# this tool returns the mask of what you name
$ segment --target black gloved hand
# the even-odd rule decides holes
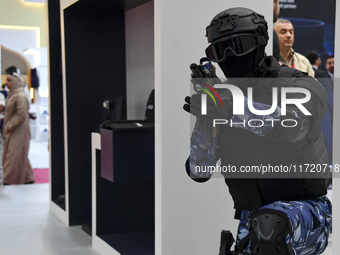
[[[219,93],[222,102],[222,106],[220,102],[217,98],[215,99],[217,106],[213,99],[207,94],[207,114],[202,116],[201,111],[201,101],[202,97],[201,94],[193,94],[190,98],[188,95],[185,99],[186,104],[184,104],[183,109],[199,118],[204,120],[223,119],[229,119],[232,114],[232,98],[231,94],[229,90],[225,90],[223,93]]]

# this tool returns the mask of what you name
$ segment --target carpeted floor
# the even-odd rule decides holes
[[[33,169],[35,176],[36,180],[35,183],[38,184],[45,183],[49,183],[49,169],[47,168],[42,168],[40,169],[37,168]]]

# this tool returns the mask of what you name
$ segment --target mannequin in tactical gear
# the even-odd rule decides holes
[[[209,46],[206,50],[207,57],[218,64],[230,83],[240,88],[245,96],[245,108],[244,115],[233,115],[232,102],[233,98],[228,90],[220,91],[221,107],[216,107],[208,96],[207,111],[215,112],[211,116],[201,114],[201,95],[195,94],[185,99],[184,109],[198,118],[191,139],[191,152],[186,164],[186,170],[190,177],[199,182],[208,181],[213,172],[201,171],[199,166],[214,166],[220,158],[222,166],[232,165],[239,169],[243,166],[284,165],[298,166],[307,164],[323,165],[329,162],[320,123],[327,110],[327,94],[319,83],[299,71],[278,64],[274,57],[265,57],[265,47],[268,41],[267,23],[262,15],[245,8],[230,8],[216,15],[206,29]],[[255,174],[244,178],[232,178],[228,172],[223,174],[234,202],[235,218],[240,220],[235,250],[237,254],[277,255],[308,254],[321,254],[327,246],[331,223],[331,204],[327,197],[326,179],[327,173],[315,176],[305,176],[301,178],[259,178]],[[282,114],[280,104],[271,114],[260,116],[252,113],[246,105],[248,86],[253,88],[252,102],[255,109],[262,110],[272,108],[273,88],[304,88],[310,92],[311,99],[303,105],[311,115],[306,115],[298,106],[291,104],[287,105],[286,114]],[[216,117],[237,122],[254,118],[262,120],[276,119],[275,125],[267,126],[220,125],[217,129],[217,134],[213,136],[211,148],[204,143],[204,121],[210,121]],[[295,128],[280,125],[286,118],[296,123]],[[289,99],[300,99],[301,93],[290,93]]]

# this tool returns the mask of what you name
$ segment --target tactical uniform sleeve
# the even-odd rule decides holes
[[[185,164],[186,170],[189,177],[198,182],[204,182],[210,179],[213,173],[213,169],[212,166],[215,166],[218,159],[217,153],[218,149],[217,140],[217,136],[212,138],[212,145],[209,149],[205,144],[204,139],[204,122],[197,121],[194,129],[192,134],[190,146],[190,155]]]

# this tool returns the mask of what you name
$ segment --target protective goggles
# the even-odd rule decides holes
[[[226,60],[228,56],[234,56],[241,57],[251,52],[261,45],[266,45],[266,42],[263,36],[259,37],[255,34],[239,34],[235,35],[224,37],[210,44],[210,45],[206,50],[206,56],[212,61],[217,62],[221,62]]]

